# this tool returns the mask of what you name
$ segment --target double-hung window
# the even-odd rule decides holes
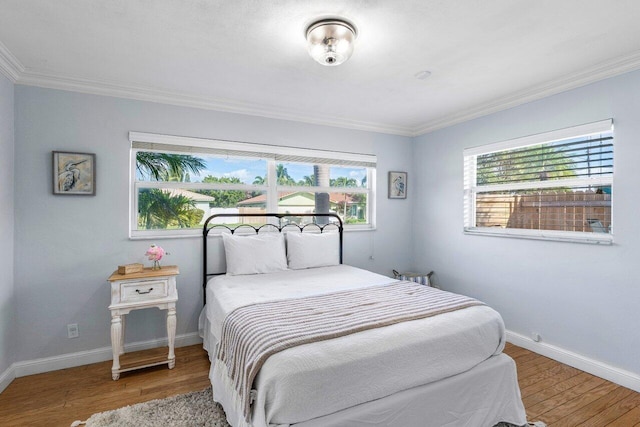
[[[464,150],[464,233],[612,244],[612,200],[614,137],[612,119],[477,147]]]
[[[184,236],[200,234],[203,223],[211,215],[219,213],[232,214],[278,212],[292,215],[287,220],[302,224],[314,219],[305,216],[295,217],[297,213],[331,212],[339,215],[348,229],[366,229],[374,227],[376,155],[306,149],[268,145],[130,132],[131,150],[131,169],[130,234],[131,238]],[[218,221],[231,224],[264,222],[265,219],[229,216]]]

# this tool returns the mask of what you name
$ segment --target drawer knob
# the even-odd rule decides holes
[[[148,291],[145,291],[143,292],[138,289],[136,289],[136,293],[141,294],[139,295],[146,294],[147,294],[153,291],[153,288],[149,288]]]

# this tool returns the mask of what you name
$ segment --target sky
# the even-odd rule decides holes
[[[252,184],[257,176],[266,176],[267,172],[267,161],[258,159],[254,160],[250,159],[226,159],[199,155],[206,161],[207,167],[197,176],[191,175],[191,182],[201,182],[203,178],[209,175],[217,177],[236,177],[246,184]],[[334,179],[342,176],[356,179],[359,186],[362,180],[366,175],[366,168],[354,168],[331,166],[330,173],[330,179]],[[304,176],[313,176],[313,165],[307,164],[283,163],[289,175],[296,181],[302,180]]]

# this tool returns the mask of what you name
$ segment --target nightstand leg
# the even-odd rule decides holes
[[[119,360],[121,340],[122,334],[122,329],[121,316],[116,314],[112,314],[111,329],[111,337],[113,357],[112,376],[112,380],[118,380],[120,376],[119,372],[120,366]]]
[[[169,369],[173,369],[175,366],[175,358],[174,347],[175,343],[176,323],[176,308],[169,308],[167,312],[167,327],[168,341],[169,351],[168,358],[169,362],[168,365]]]
[[[120,355],[124,354],[124,343],[125,339],[126,323],[126,315],[122,315],[121,318],[121,336],[119,346],[119,353]]]

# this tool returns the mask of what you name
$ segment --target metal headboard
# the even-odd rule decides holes
[[[308,227],[314,227],[320,230],[321,234],[328,227],[336,227],[339,233],[339,261],[341,265],[343,261],[343,223],[341,219],[337,214],[331,213],[308,213],[292,214],[270,213],[229,213],[225,214],[215,214],[207,218],[203,226],[203,300],[206,305],[206,290],[207,278],[210,276],[219,275],[225,273],[208,273],[207,240],[210,231],[217,228],[227,229],[232,235],[238,230],[250,229],[254,231],[257,235],[261,229],[269,227],[281,232],[288,227],[295,228],[302,232]],[[238,218],[249,218],[253,217],[272,218],[278,218],[278,225],[270,223],[266,223],[256,227],[250,224],[241,224],[232,228],[225,224],[210,224],[214,219],[223,217]],[[294,223],[281,224],[283,219],[300,217],[313,217],[313,222],[301,225]],[[317,218],[327,218],[327,223],[323,224],[317,224]],[[328,221],[331,217],[338,221],[332,222]]]

